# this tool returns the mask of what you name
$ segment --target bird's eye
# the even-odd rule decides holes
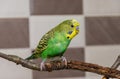
[[[75,26],[71,25],[72,28]]]

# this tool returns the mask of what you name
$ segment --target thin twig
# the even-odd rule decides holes
[[[117,69],[120,64],[120,54],[114,63],[111,67],[112,68]]]
[[[101,66],[94,64],[88,63],[77,61],[76,61],[70,60],[72,61],[68,61],[67,66],[63,63],[65,62],[57,61],[53,61],[45,64],[45,69],[42,71],[49,71],[58,70],[69,69],[78,70],[91,72],[96,73],[102,75],[108,76],[114,78],[120,78],[120,71],[115,69],[110,68]],[[25,60],[17,56],[13,55],[7,55],[0,52],[0,57],[1,57],[8,60],[13,62],[17,64],[21,64],[22,66],[33,70],[37,70],[40,71],[40,69],[39,64],[36,64],[30,61]]]

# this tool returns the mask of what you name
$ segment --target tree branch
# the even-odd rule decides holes
[[[117,69],[120,64],[120,55],[119,55],[114,63],[111,67],[113,69]],[[105,76],[107,75],[103,76],[103,78],[101,79],[109,79],[109,76]]]
[[[68,61],[67,66],[65,66],[64,62],[60,61],[53,61],[45,64],[45,69],[42,71],[51,71],[56,70],[69,69],[78,70],[91,72],[96,73],[102,75],[103,75],[114,78],[120,78],[120,71],[118,70],[106,67],[104,67],[94,64],[88,63],[77,61],[76,61],[70,60],[72,61]],[[25,60],[17,56],[13,55],[7,55],[0,52],[0,57],[1,57],[8,60],[13,62],[17,64],[21,64],[22,66],[33,70],[37,70],[40,71],[40,69],[39,64],[36,64],[30,61]]]

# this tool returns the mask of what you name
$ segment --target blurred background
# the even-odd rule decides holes
[[[25,58],[31,55],[31,51],[35,48],[43,34],[44,34],[49,30],[54,27],[61,22],[67,19],[73,19],[71,18],[77,19],[80,23],[80,32],[72,41],[68,49],[64,55],[68,58],[67,59],[83,61],[109,67],[113,64],[117,57],[120,53],[120,0],[0,0],[0,52],[2,52],[6,54],[10,54],[17,55],[23,58]],[[62,79],[60,78],[69,79],[101,79],[102,76],[93,73],[76,71],[70,70],[65,70],[49,72],[41,72],[33,71],[29,69],[23,67],[12,62],[10,62],[4,59],[0,58],[0,79],[44,79],[48,78],[55,79]],[[35,62],[40,63],[40,60]]]

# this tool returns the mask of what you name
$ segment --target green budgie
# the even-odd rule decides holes
[[[65,57],[63,57],[63,55],[69,45],[71,41],[79,32],[79,25],[80,25],[78,21],[74,19],[69,19],[71,20],[66,20],[61,23],[46,33],[39,42],[39,43],[34,52],[30,57],[26,58],[28,60],[39,58],[42,58],[42,61],[40,65],[41,70],[43,69],[45,61],[47,60],[45,59],[57,57],[58,56],[62,58],[62,62],[63,60],[67,66],[67,61]]]

